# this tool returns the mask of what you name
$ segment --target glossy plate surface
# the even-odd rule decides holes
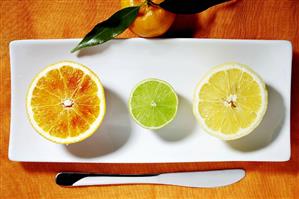
[[[119,39],[108,42],[101,46],[83,50],[78,53],[71,54],[70,50],[79,42],[78,38],[66,40],[33,40],[13,41],[10,46],[12,92],[11,107],[11,127],[9,149],[9,159],[16,161],[57,162],[92,162],[125,163],[180,162],[231,161],[287,161],[290,157],[290,97],[291,79],[292,45],[287,41],[192,39]],[[107,113],[102,125],[95,134],[83,142],[66,146],[49,142],[40,136],[31,126],[27,118],[25,104],[27,89],[35,75],[48,65],[63,60],[71,60],[84,64],[97,73],[105,88],[107,104]],[[232,61],[248,65],[260,75],[268,86],[269,96],[268,110],[260,126],[251,134],[238,140],[226,142],[211,136],[202,130],[197,123],[192,113],[192,101],[194,89],[199,80],[210,67]],[[172,85],[179,97],[179,107],[177,115],[174,121],[162,129],[153,131],[144,129],[137,125],[130,117],[127,106],[130,93],[136,84],[145,78],[158,78],[166,81]]]

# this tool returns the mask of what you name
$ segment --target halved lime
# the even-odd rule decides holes
[[[178,99],[177,95],[174,90],[169,83],[161,80],[157,79],[150,78],[142,81],[136,85],[131,94],[129,101],[129,110],[131,115],[136,122],[141,126],[148,129],[158,129],[163,127],[169,123],[175,118],[178,106]]]

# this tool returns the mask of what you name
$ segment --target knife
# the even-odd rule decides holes
[[[100,185],[141,184],[154,184],[173,185],[187,187],[199,187],[206,188],[219,187],[229,185],[237,182],[241,180],[245,175],[245,171],[242,169],[226,169],[222,170],[214,170],[206,171],[186,172],[165,173],[157,174],[108,174],[92,173],[70,172],[61,172],[56,175],[56,182],[58,185],[70,187],[75,186],[85,186]]]

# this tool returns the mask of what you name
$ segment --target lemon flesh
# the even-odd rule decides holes
[[[199,83],[196,88],[194,96],[193,109],[194,114],[202,127],[209,133],[224,140],[231,140],[240,138],[252,132],[260,123],[266,111],[268,102],[268,97],[265,84],[261,78],[251,69],[245,65],[237,63],[227,63],[213,68]]]

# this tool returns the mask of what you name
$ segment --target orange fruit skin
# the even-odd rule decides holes
[[[131,6],[136,6],[141,5],[138,15],[134,22],[129,26],[130,30],[136,34],[141,37],[155,37],[159,36],[163,34],[170,28],[174,21],[176,16],[176,14],[167,11],[157,6],[153,5],[147,5],[149,4],[143,2],[145,2],[145,0],[121,0],[121,7],[123,8]],[[156,0],[152,2],[158,3],[162,2],[161,1],[161,0]]]
[[[60,144],[70,144],[82,141],[93,134],[101,124],[106,112],[106,106],[104,89],[99,79],[96,74],[84,65],[70,61],[60,61],[60,62],[50,65],[38,74],[36,76],[32,81],[28,90],[26,98],[26,103],[27,113],[29,120],[36,131],[45,138],[53,142]]]

